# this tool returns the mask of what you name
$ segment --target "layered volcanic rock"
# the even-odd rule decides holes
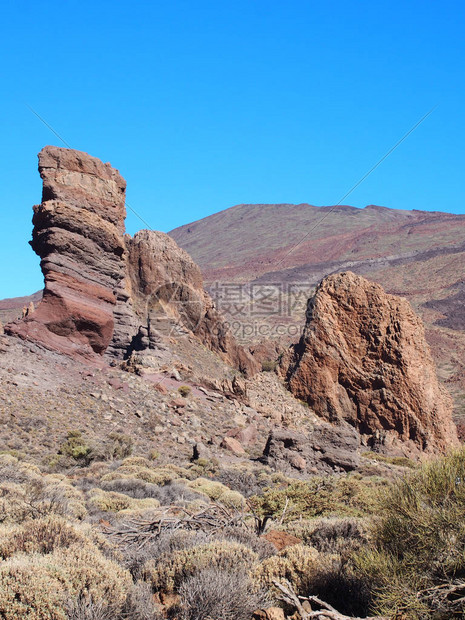
[[[238,345],[204,289],[200,270],[187,253],[165,234],[147,230],[139,231],[132,240],[125,232],[125,182],[117,170],[95,158],[78,151],[48,146],[39,153],[39,171],[43,181],[42,203],[34,207],[32,247],[40,257],[45,283],[43,297],[36,310],[22,314],[24,318],[6,326],[7,333],[38,342],[51,349],[64,353],[92,358],[101,354],[122,358],[134,351],[166,346],[165,338],[174,335],[193,333],[201,343],[248,376],[259,370],[257,362]]]
[[[371,445],[375,444],[381,449],[391,449],[401,440],[404,446],[428,452],[443,451],[457,443],[456,430],[451,417],[452,405],[450,397],[439,384],[429,348],[425,341],[423,325],[404,298],[386,294],[382,287],[350,272],[328,276],[322,281],[308,303],[306,327],[299,343],[291,348],[283,363],[289,388],[296,397],[307,402],[317,414],[332,422],[344,420],[354,426]]]
[[[45,283],[43,298],[37,309],[23,320],[8,327],[9,333],[39,342],[52,349],[70,354],[89,356],[103,353],[112,339],[114,323],[113,312],[116,301],[115,289],[124,275],[125,264],[124,257],[125,181],[115,169],[97,159],[79,151],[47,146],[39,154],[39,170],[43,183],[42,203],[34,207],[32,248],[40,256]]]
[[[178,246],[172,238],[161,232],[142,230],[132,238],[126,238],[128,253],[128,270],[134,310],[141,322],[140,337],[140,344],[135,343],[135,348],[155,347],[162,337],[171,331],[175,335],[181,332],[192,332],[208,348],[220,354],[225,361],[248,375],[252,375],[259,369],[259,365],[243,348],[239,346],[226,326],[224,320],[215,309],[213,301],[203,288],[203,278],[199,268],[187,253]]]

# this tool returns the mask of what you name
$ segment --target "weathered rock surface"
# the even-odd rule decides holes
[[[270,434],[263,455],[264,461],[273,468],[293,475],[304,474],[309,475],[321,472],[326,473],[355,470],[359,464],[359,449],[360,443],[359,436],[355,429],[343,422],[336,426],[326,423],[322,423],[311,431],[305,432],[281,428],[274,429]]]
[[[191,332],[207,347],[221,356],[224,361],[248,375],[254,374],[259,368],[258,362],[237,343],[220,315],[215,309],[213,301],[203,288],[203,279],[199,268],[185,251],[178,247],[172,238],[161,232],[142,230],[132,238],[126,238],[128,253],[128,271],[134,311],[139,318],[141,326],[138,338],[134,345],[135,349],[156,348],[163,336],[176,335]]]
[[[35,311],[30,313],[21,321],[8,326],[6,331],[26,339],[31,339],[60,352],[90,356],[103,353],[112,339],[114,323],[113,313],[116,301],[115,290],[124,273],[124,254],[125,182],[116,169],[84,153],[67,149],[47,146],[39,154],[39,170],[43,183],[42,203],[34,207],[32,248],[40,256],[45,283],[43,298]]]
[[[68,149],[47,146],[39,153],[39,170],[43,183],[42,203],[34,207],[32,247],[40,257],[45,283],[43,297],[36,309],[32,303],[23,312],[22,319],[7,326],[7,333],[38,342],[51,349],[68,354],[94,358],[105,353],[109,356],[125,358],[133,352],[154,349],[166,350],[170,337],[192,334],[205,346],[221,356],[224,361],[250,376],[259,369],[259,365],[235,340],[204,288],[200,270],[187,253],[165,234],[152,231],[139,231],[132,240],[125,232],[125,182],[118,171],[85,153]]]
[[[274,530],[276,529],[272,529],[267,531],[268,532],[261,537],[271,543],[278,550],[276,551],[281,551],[287,547],[302,543],[302,539],[295,536],[284,531]]]
[[[452,405],[450,397],[439,384],[429,348],[425,341],[423,325],[404,298],[386,294],[382,287],[350,272],[327,276],[319,285],[314,296],[308,302],[306,327],[299,343],[292,348],[283,362],[288,387],[296,397],[306,401],[318,415],[332,422],[347,421],[380,449],[385,446],[391,450],[399,439],[408,448],[434,453],[444,451],[457,442],[456,430],[451,417]]]

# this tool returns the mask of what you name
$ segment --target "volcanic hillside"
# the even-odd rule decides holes
[[[308,287],[308,293],[326,275],[348,270],[380,283],[388,293],[405,296],[425,321],[427,338],[438,366],[440,376],[456,396],[456,414],[461,412],[461,393],[465,387],[465,367],[463,353],[465,346],[464,274],[465,260],[465,216],[438,212],[396,210],[372,205],[360,209],[349,206],[319,207],[306,204],[258,204],[254,205],[239,205],[174,230],[170,233],[179,245],[189,253],[200,266],[207,284],[212,291],[216,283],[248,283],[279,286],[284,296],[293,286]],[[293,304],[293,320],[304,322],[304,308]],[[228,307],[219,308],[228,315]]]

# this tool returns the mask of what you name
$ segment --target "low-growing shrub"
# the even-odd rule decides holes
[[[0,459],[0,522],[6,523],[10,522],[19,523],[28,518],[39,518],[50,514],[67,515],[77,518],[82,518],[86,513],[81,493],[69,484],[68,480],[53,476],[43,476],[36,466],[23,462],[19,462],[14,457],[3,455]]]
[[[18,553],[27,554],[35,553],[38,554],[47,554],[51,553],[58,548],[67,548],[75,544],[84,544],[88,542],[88,538],[83,531],[78,529],[60,517],[54,516],[51,516],[40,519],[32,520],[7,530],[0,530],[0,558],[6,559]]]
[[[90,463],[93,458],[92,454],[93,450],[93,446],[83,436],[81,431],[77,430],[72,430],[67,433],[66,440],[61,445],[58,451],[58,454],[75,460],[76,461],[80,461],[85,464]]]
[[[246,498],[250,497],[256,494],[260,494],[269,484],[269,480],[268,480],[258,472],[254,471],[249,471],[237,468],[230,468],[222,470],[215,475],[215,479],[232,490],[240,493]]]
[[[269,606],[270,601],[264,589],[257,589],[251,580],[245,572],[230,572],[214,569],[204,569],[186,579],[180,587],[179,592],[181,598],[182,620],[206,620],[214,618],[224,620],[250,620],[253,612],[259,608]]]
[[[110,459],[123,459],[130,456],[132,452],[133,448],[134,441],[130,436],[123,433],[112,432],[109,436],[109,442],[106,447],[106,457]]]
[[[378,479],[365,479],[357,474],[339,476],[315,476],[306,481],[293,481],[278,488],[266,489],[263,494],[250,497],[248,503],[259,523],[260,529],[264,528],[267,519],[277,519],[284,524],[299,518],[310,518],[326,516],[361,516],[372,514],[377,505],[378,488],[388,482]]]
[[[406,457],[400,456],[388,456],[378,453],[370,451],[362,452],[362,457],[384,463],[412,469],[418,468],[418,464]]]
[[[278,554],[268,558],[263,561],[256,567],[252,573],[255,583],[263,587],[274,589],[273,580],[288,580],[299,594],[306,595],[310,592],[310,585],[318,568],[319,555],[317,550],[308,546],[298,544],[286,548]]]
[[[190,387],[186,385],[183,385],[178,388],[178,392],[182,397],[186,398],[190,395],[191,391],[191,389]]]
[[[146,566],[146,570],[154,588],[161,591],[170,592],[177,590],[186,579],[201,570],[207,568],[230,572],[239,569],[249,570],[257,561],[259,557],[249,548],[237,542],[221,541],[213,541],[204,544],[200,544],[194,547],[175,551],[171,553],[164,554],[158,558],[153,566],[150,561]]]
[[[262,371],[265,372],[274,372],[277,368],[278,364],[278,360],[264,360],[262,363]]]
[[[188,486],[192,489],[205,495],[214,501],[220,502],[226,506],[240,509],[245,506],[245,498],[240,493],[231,490],[220,482],[203,478],[197,478],[197,479],[189,482]]]
[[[59,578],[51,573],[39,558],[22,556],[13,558],[0,564],[0,617],[4,620],[16,620],[24,618],[31,620],[66,620],[65,605],[66,591],[63,584]]]
[[[20,618],[29,618],[35,620],[66,620],[67,601],[81,597],[87,597],[95,602],[104,601],[111,601],[115,609],[120,609],[126,600],[132,581],[128,572],[111,560],[104,557],[95,545],[89,543],[79,543],[70,544],[67,548],[56,547],[53,552],[46,555],[33,554],[13,556],[0,564],[0,617],[5,620],[16,620]]]
[[[120,615],[121,620],[163,620],[163,616],[156,608],[150,586],[146,582],[138,581],[132,585],[132,586],[123,605]]]
[[[407,618],[444,620],[462,615],[465,587],[465,448],[425,465],[393,483],[382,499],[379,512],[380,516],[375,522],[373,533],[373,547],[369,550],[361,550],[355,559],[357,568],[371,586],[375,596],[374,609],[391,616],[403,614]]]
[[[291,523],[286,526],[286,531],[298,537],[306,544],[315,547],[319,552],[333,554],[337,553],[343,556],[348,556],[353,552],[361,548],[361,546],[367,543],[368,531],[368,524],[366,519],[351,517],[334,517],[332,518],[320,518],[309,520],[299,520]]]
[[[89,503],[95,509],[105,512],[119,512],[124,510],[139,511],[157,508],[160,504],[158,500],[153,498],[135,499],[125,494],[112,491],[103,491],[99,489],[95,489],[91,491]]]

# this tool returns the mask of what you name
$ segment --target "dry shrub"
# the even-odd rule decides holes
[[[206,620],[210,618],[225,620],[249,620],[256,609],[267,606],[271,603],[264,590],[256,588],[249,577],[245,572],[230,572],[211,568],[202,570],[188,578],[183,582],[179,590],[181,601],[181,620]]]
[[[239,492],[231,490],[220,482],[203,478],[201,477],[189,482],[188,486],[198,492],[203,494],[212,500],[219,502],[228,507],[240,509],[245,507],[245,499]]]
[[[276,555],[266,559],[257,566],[253,572],[253,576],[255,583],[263,587],[273,589],[273,580],[288,580],[299,594],[306,595],[309,593],[310,585],[313,578],[316,573],[320,558],[317,550],[308,546],[299,544],[288,547]]]
[[[0,565],[0,617],[4,620],[16,620],[24,618],[31,620],[66,620],[66,615],[64,610],[65,590],[62,582],[44,565],[41,556],[33,557],[20,556],[8,560]]]
[[[0,531],[0,558],[6,559],[16,554],[21,553],[29,554],[33,553],[42,554],[47,554],[52,553],[57,547],[67,548],[74,544],[86,544],[88,540],[84,533],[68,523],[60,517],[52,516],[40,519],[26,522],[21,525],[6,531]]]
[[[150,587],[145,582],[138,582],[133,584],[122,606],[115,605],[112,601],[104,600],[99,600],[95,601],[91,596],[81,594],[77,597],[68,599],[66,607],[69,620],[163,620],[162,616],[156,609]]]
[[[143,511],[157,508],[160,504],[159,501],[153,498],[137,499],[132,498],[125,494],[119,493],[112,491],[103,491],[99,489],[95,489],[91,491],[89,502],[92,507],[98,510],[105,512],[136,511]]]
[[[0,565],[0,617],[7,620],[25,617],[40,620],[63,620],[67,598],[88,597],[93,601],[110,600],[116,608],[123,605],[132,582],[128,572],[109,558],[105,557],[98,547],[92,541],[92,531],[85,529],[78,529],[55,517],[46,519],[28,522],[3,534],[1,541],[4,557],[9,557]]]
[[[10,522],[17,523],[29,518],[39,518],[49,514],[66,515],[76,518],[82,518],[86,513],[80,492],[72,487],[67,481],[54,479],[48,476],[42,476],[37,468],[32,466],[31,469],[25,468],[25,464],[21,463],[19,471],[14,471],[15,465],[0,467],[0,496],[0,521],[6,523]]]
[[[173,533],[163,533],[159,536],[146,542],[142,547],[138,544],[128,545],[122,545],[121,550],[123,558],[123,564],[130,572],[134,579],[141,579],[147,574],[147,566],[152,566],[157,560],[163,556],[167,557],[174,552],[179,550],[186,549],[211,542],[211,539],[207,533],[201,531],[197,532],[181,530],[177,530]]]
[[[164,485],[175,480],[189,477],[189,470],[173,465],[169,465],[154,467],[152,462],[142,457],[129,457],[122,462],[120,467],[106,474],[102,477],[101,481],[105,483],[119,479],[127,479],[129,478],[141,480],[156,485]]]
[[[163,616],[156,608],[150,586],[146,582],[138,581],[132,585],[120,614],[121,620],[163,620]]]
[[[266,476],[264,476],[262,472],[245,470],[245,469],[236,468],[222,469],[215,477],[215,479],[234,491],[238,492],[242,495],[247,498],[262,492],[265,487],[269,485],[269,481]]]
[[[159,557],[154,566],[150,561],[146,566],[146,571],[155,589],[166,592],[176,591],[185,580],[199,571],[208,568],[229,572],[240,569],[247,570],[257,563],[258,557],[250,548],[236,542],[224,541],[213,541],[190,548],[167,553]]]
[[[366,544],[368,535],[368,522],[366,519],[353,517],[334,517],[332,518],[322,518],[302,521],[298,521],[291,523],[286,526],[286,532],[290,533],[301,539],[306,544],[316,548],[320,553],[335,554],[339,554],[343,556],[347,556],[361,548],[362,545]]]
[[[183,484],[175,482],[168,482],[165,486],[161,486],[133,478],[120,478],[102,483],[102,488],[106,491],[111,491],[124,494],[135,499],[142,499],[153,498],[158,500],[161,505],[167,505],[176,504],[184,506],[205,496],[190,489]]]
[[[221,539],[240,543],[252,549],[257,555],[260,561],[277,554],[276,547],[271,543],[263,538],[258,536],[252,531],[239,527],[228,527],[219,532],[215,536],[216,539]]]
[[[0,557],[6,559],[18,554],[38,554],[43,555],[52,553],[59,548],[65,549],[78,544],[84,545],[93,544],[104,554],[109,556],[114,555],[114,551],[104,536],[86,524],[72,524],[66,521],[61,517],[54,515],[50,515],[40,519],[26,521],[15,527],[5,527],[0,530]]]
[[[111,481],[104,482],[101,486],[104,491],[110,491],[127,495],[135,499],[158,498],[160,487],[154,484],[146,482],[142,480],[134,478],[118,478]]]
[[[90,597],[81,594],[77,597],[68,599],[66,606],[67,617],[70,620],[116,620],[118,617],[117,611],[113,605],[109,602],[101,600],[95,601]]]

